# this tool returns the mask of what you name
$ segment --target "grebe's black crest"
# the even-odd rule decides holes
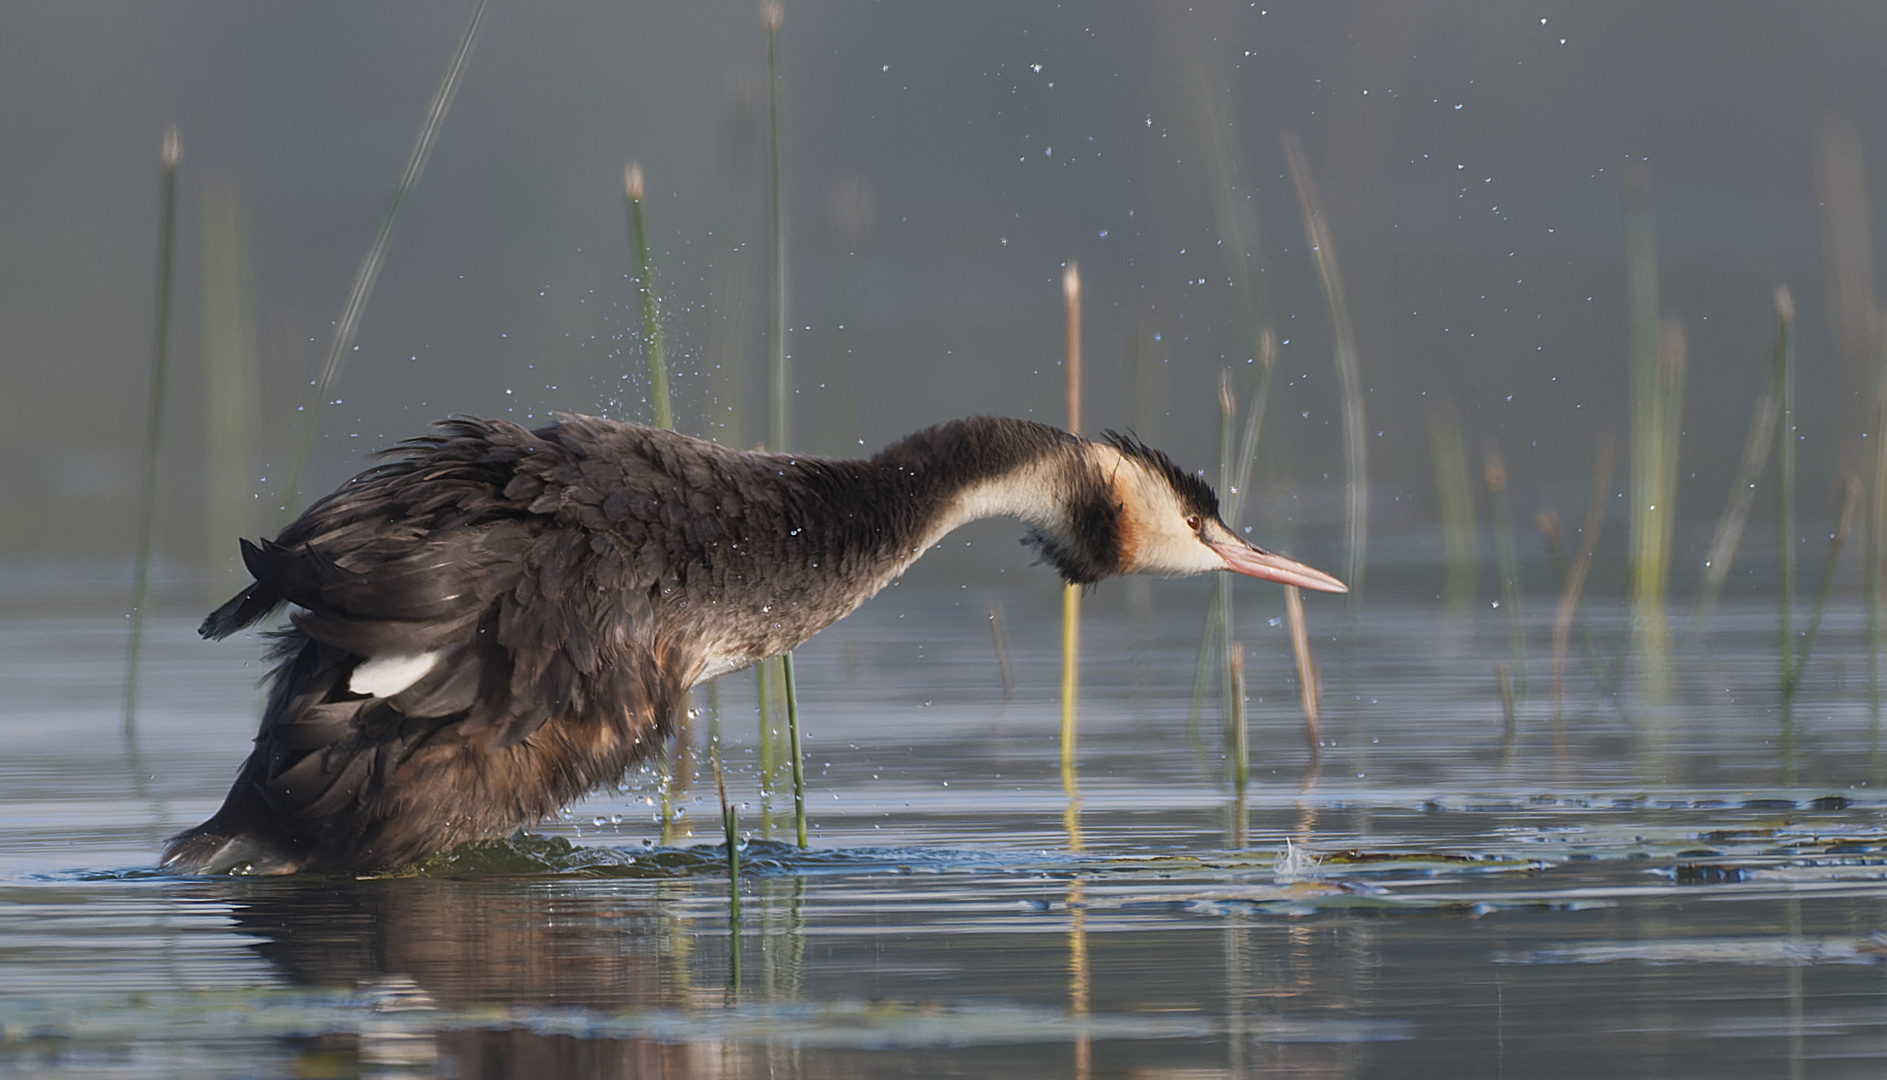
[[[1188,511],[1208,517],[1216,517],[1219,511],[1219,499],[1211,487],[1198,473],[1185,471],[1163,452],[1140,441],[1131,434],[1125,434],[1109,429],[1103,433],[1103,441],[1165,479],[1182,504]]]
[[[462,842],[505,833],[557,810],[656,750],[690,686],[792,648],[878,592],[951,529],[982,516],[1022,517],[1048,561],[1069,581],[1088,583],[1121,573],[1183,574],[1220,569],[1336,592],[1344,586],[1318,571],[1243,543],[1219,519],[1212,489],[1159,452],[1118,434],[1096,443],[1029,421],[984,417],[938,424],[861,461],[739,451],[658,429],[574,415],[533,431],[504,421],[457,417],[397,446],[271,539],[241,546],[254,583],[207,617],[200,633],[220,639],[292,604],[288,627],[276,632],[269,692],[254,749],[218,813],[170,842],[163,865],[185,872],[288,872],[310,865],[367,871],[408,863]]]

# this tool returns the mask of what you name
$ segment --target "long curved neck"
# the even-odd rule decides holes
[[[935,426],[893,444],[864,464],[896,494],[887,504],[910,508],[888,531],[898,537],[901,552],[895,573],[952,530],[971,521],[994,516],[1016,516],[1032,526],[1031,539],[1066,578],[1087,584],[1117,571],[1115,506],[1097,463],[1095,445],[1044,424],[1007,418],[976,417]]]
[[[1030,538],[1065,579],[1087,584],[1119,572],[1118,507],[1099,462],[1110,450],[1045,425],[1014,419],[978,417],[938,425],[895,443],[870,459],[840,461],[791,455],[715,452],[714,468],[725,488],[714,530],[731,542],[701,549],[702,570],[691,583],[689,602],[702,620],[697,631],[710,642],[703,679],[796,646],[886,587],[950,530],[978,518],[1002,515],[1019,517],[1033,526]]]

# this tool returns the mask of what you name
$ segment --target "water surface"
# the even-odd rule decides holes
[[[19,613],[0,621],[6,693],[0,740],[0,1070],[51,1076],[575,1075],[1392,1076],[1874,1076],[1887,1052],[1887,830],[1873,783],[1880,769],[1855,612],[1835,612],[1807,682],[1786,720],[1774,693],[1771,614],[1726,608],[1656,709],[1618,693],[1603,654],[1618,628],[1595,619],[1601,666],[1575,654],[1557,729],[1545,656],[1530,657],[1530,693],[1506,725],[1490,658],[1505,655],[1500,623],[1449,622],[1425,608],[1374,611],[1350,624],[1338,601],[1314,608],[1330,745],[1309,753],[1282,631],[1247,603],[1254,780],[1241,805],[1228,789],[1216,697],[1191,710],[1204,593],[1160,583],[1156,608],[1124,589],[1089,604],[1075,806],[1057,770],[1057,626],[1053,598],[1010,598],[1002,613],[1014,685],[1007,702],[984,597],[891,592],[801,651],[813,848],[795,850],[783,791],[763,820],[753,676],[730,676],[692,725],[697,750],[717,722],[745,835],[738,935],[731,928],[712,779],[700,774],[674,798],[683,813],[663,844],[658,782],[644,773],[516,839],[386,878],[184,879],[150,869],[163,837],[213,811],[252,734],[258,641],[197,642],[186,619],[158,622],[134,741],[121,731],[122,620],[85,614]]]

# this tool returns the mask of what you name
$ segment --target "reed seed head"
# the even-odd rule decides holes
[[[644,192],[644,175],[639,162],[632,160],[626,165],[624,174],[625,192],[627,197],[630,201],[638,203],[642,200]]]
[[[1787,322],[1793,322],[1795,317],[1795,308],[1791,290],[1785,284],[1777,286],[1776,295],[1776,304],[1778,319]]]
[[[1081,288],[1077,262],[1069,261],[1065,267],[1063,279],[1064,297],[1070,302],[1078,301],[1080,295]]]
[[[180,159],[180,140],[178,130],[174,124],[166,128],[164,132],[161,151],[161,164],[166,169],[175,169]]]
[[[783,21],[783,5],[776,0],[768,0],[762,7],[763,24],[769,31],[777,31]]]
[[[1548,508],[1539,512],[1536,522],[1539,532],[1552,543],[1557,544],[1560,532],[1560,521],[1555,510]]]

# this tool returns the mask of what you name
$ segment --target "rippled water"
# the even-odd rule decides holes
[[[1646,710],[1612,694],[1615,624],[1597,620],[1598,669],[1576,648],[1562,721],[1554,723],[1543,627],[1534,626],[1528,695],[1508,729],[1492,667],[1508,654],[1499,621],[1450,622],[1426,608],[1375,610],[1349,626],[1339,601],[1313,604],[1330,744],[1315,761],[1306,745],[1283,632],[1247,600],[1255,780],[1242,806],[1227,791],[1216,698],[1190,709],[1205,592],[1181,583],[1100,593],[1088,607],[1077,792],[1072,814],[1057,765],[1057,610],[1051,596],[1009,599],[1003,614],[1014,687],[1006,700],[985,600],[892,591],[800,652],[813,848],[795,850],[787,817],[762,821],[753,676],[731,676],[693,723],[697,746],[718,723],[745,832],[739,932],[733,935],[712,779],[695,776],[668,844],[661,844],[656,781],[644,774],[535,831],[395,877],[189,880],[149,870],[162,838],[214,810],[252,732],[257,642],[198,643],[185,619],[157,624],[135,742],[121,732],[122,619],[16,610],[0,622],[0,1070],[46,1076],[878,1076],[1875,1076],[1887,1054],[1887,835],[1857,612],[1834,612],[1790,716],[1777,708],[1771,612],[1726,609],[1684,661],[1667,706]]]

